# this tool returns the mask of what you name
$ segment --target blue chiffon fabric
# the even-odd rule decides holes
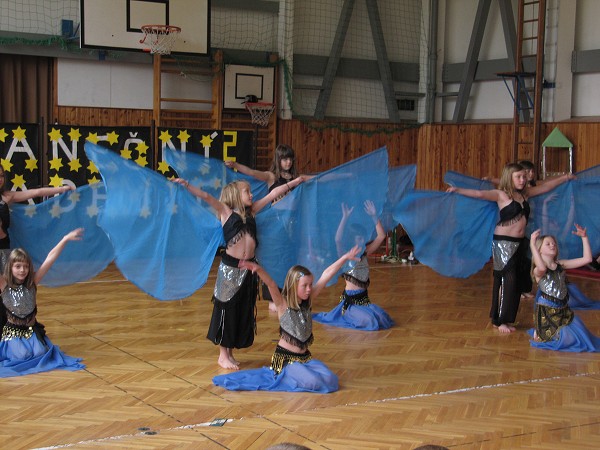
[[[11,206],[11,239],[13,248],[22,247],[31,257],[35,267],[40,267],[51,249],[68,233],[77,228],[84,228],[83,240],[69,242],[43,279],[41,284],[48,286],[63,286],[90,279],[102,272],[114,258],[113,248],[106,234],[97,223],[98,216],[104,206],[106,193],[102,182],[91,185],[86,185],[34,205],[15,204]]]
[[[314,321],[327,325],[366,331],[374,331],[391,328],[394,324],[391,318],[384,309],[377,305],[372,303],[368,305],[349,305],[345,312],[343,312],[344,301],[342,301],[334,308],[328,312],[315,313],[312,317]]]
[[[588,297],[582,292],[578,286],[572,283],[568,283],[567,288],[569,295],[568,306],[573,310],[600,310],[600,301],[593,300]]]
[[[46,335],[43,344],[34,333],[30,338],[16,338],[0,342],[0,378],[10,377],[42,372],[58,369],[73,371],[82,369],[86,366],[80,363],[81,359],[68,356],[61,351],[59,347],[53,344]]]
[[[213,377],[213,383],[228,390],[239,391],[256,391],[260,390],[267,391],[303,392],[324,393],[336,392],[339,388],[338,377],[321,361],[313,359],[306,363],[296,362],[286,365],[278,375],[268,367],[238,371]]]
[[[255,178],[235,171],[227,167],[222,160],[212,158],[208,158],[198,154],[174,150],[169,148],[165,148],[163,153],[165,160],[177,173],[179,177],[185,179],[191,184],[201,189],[210,194],[215,198],[219,198],[223,187],[228,184],[235,181],[241,180],[249,182],[253,196],[253,202],[263,197],[268,193],[268,188],[266,183]]]
[[[493,232],[499,216],[497,204],[493,202],[471,198],[457,194],[434,191],[414,190],[404,197],[394,210],[394,217],[403,227],[414,245],[414,256],[421,262],[442,275],[450,277],[466,278],[479,271],[490,260]]]
[[[388,185],[387,148],[382,148],[323,173],[301,184],[282,199],[264,210],[257,215],[258,242],[257,259],[281,288],[289,268],[296,264],[300,264],[308,268],[313,274],[315,279],[319,279],[324,269],[338,259],[335,237],[338,226],[342,218],[342,202],[354,210],[351,221],[363,229],[365,241],[371,241],[375,228],[372,218],[364,212],[364,201],[372,200],[379,216],[387,197]],[[354,236],[345,235],[341,247],[348,250],[354,246]],[[352,261],[345,264],[341,272],[348,270],[356,263]],[[328,285],[333,285],[338,279],[334,276]]]
[[[106,186],[107,198],[98,223],[109,237],[115,252],[115,263],[126,278],[145,292],[161,300],[172,300],[188,297],[205,284],[218,247],[223,241],[222,227],[212,211],[182,186],[169,181],[156,172],[142,167],[106,149],[88,142],[84,145],[88,157],[98,168]]]
[[[406,194],[414,189],[416,179],[417,165],[407,165],[405,166],[398,166],[389,168],[388,175],[389,178],[387,196],[380,219],[383,227],[386,233],[391,231],[399,224],[394,218],[394,209]]]

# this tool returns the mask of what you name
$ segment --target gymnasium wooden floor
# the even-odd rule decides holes
[[[212,376],[224,372],[217,367],[217,348],[205,338],[211,307],[209,300],[214,282],[214,267],[207,285],[186,301],[160,302],[140,292],[112,266],[92,281],[62,288],[39,288],[39,320],[44,323],[51,339],[70,355],[82,357],[88,368],[77,372],[59,371],[0,380],[0,448],[21,449],[41,448],[196,449],[264,449],[278,442],[292,442],[316,449],[410,449],[428,443],[455,449],[587,449],[600,447],[600,354],[571,354],[530,349],[525,331],[532,323],[532,300],[521,303],[519,331],[505,337],[497,334],[487,320],[492,275],[490,266],[468,280],[442,278],[427,267],[372,262],[371,298],[389,312],[397,326],[382,332],[359,332],[314,324],[313,356],[325,362],[340,378],[340,391],[325,395],[294,393],[230,392],[212,385]],[[258,335],[252,348],[235,353],[245,369],[267,365],[277,339],[277,317],[269,313],[266,302],[258,302]],[[323,292],[313,311],[329,310],[336,304],[342,283]],[[590,297],[600,299],[600,281],[572,278]],[[600,335],[600,311],[578,313],[592,332]],[[210,426],[218,418],[228,419],[224,426]]]

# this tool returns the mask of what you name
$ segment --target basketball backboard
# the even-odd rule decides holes
[[[172,52],[200,55],[208,54],[210,46],[210,0],[80,0],[81,26],[81,47],[120,50],[145,50],[147,46],[139,42],[143,37],[141,25],[170,25],[180,27],[181,33],[173,48]]]
[[[245,109],[244,101],[247,95],[252,95],[257,96],[257,102],[274,103],[274,83],[275,71],[274,67],[267,67],[228,64],[225,68],[224,89],[224,103],[223,107],[227,109]]]

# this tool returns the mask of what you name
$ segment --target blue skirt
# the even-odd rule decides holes
[[[596,301],[588,298],[574,283],[568,283],[567,286],[569,297],[568,306],[573,310],[596,310],[600,309],[600,301]]]
[[[339,388],[338,378],[323,362],[313,359],[305,363],[296,362],[286,365],[278,375],[271,369],[267,367],[238,371],[213,377],[213,383],[228,390],[239,391],[256,391],[260,390],[269,391],[303,392],[324,393],[336,392]]]
[[[595,336],[587,330],[581,319],[575,316],[570,324],[559,328],[553,340],[538,342],[530,339],[531,346],[536,348],[559,351],[574,352],[600,352],[600,338]],[[533,337],[534,328],[527,332]]]
[[[343,315],[342,311],[344,303],[342,300],[336,307],[329,312],[317,313],[313,314],[313,320],[326,325],[368,331],[374,331],[391,328],[394,324],[393,320],[382,308],[375,304],[371,303],[367,305],[349,305]]]
[[[82,369],[86,366],[80,363],[81,358],[74,358],[64,354],[59,348],[53,344],[47,336],[44,336],[42,341],[34,334],[29,338],[15,338],[0,342],[0,378],[10,377],[42,372],[58,369],[73,371]]]

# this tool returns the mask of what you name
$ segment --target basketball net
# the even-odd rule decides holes
[[[144,36],[140,43],[147,45],[151,54],[159,54],[163,55],[170,54],[173,47],[178,38],[181,31],[181,27],[166,25],[144,25],[140,27],[144,35]]]
[[[255,103],[245,102],[246,109],[251,113],[251,120],[253,124],[259,125],[265,127],[269,124],[270,117],[275,108],[275,104],[271,103],[263,103],[261,102]]]

